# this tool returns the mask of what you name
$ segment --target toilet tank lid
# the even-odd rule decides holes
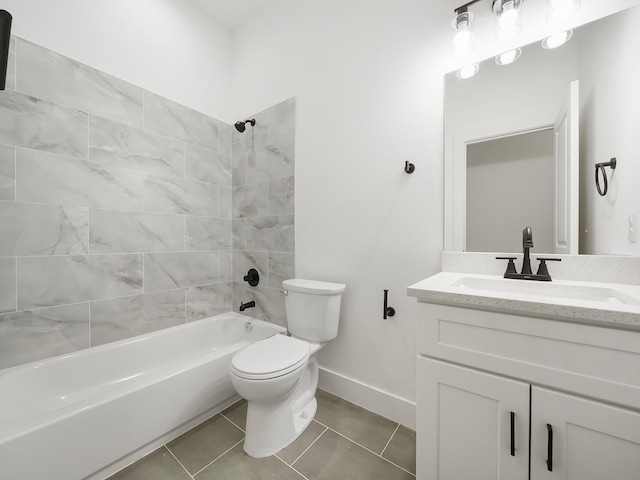
[[[298,292],[322,295],[326,295],[342,293],[347,288],[345,284],[327,282],[321,281],[302,279],[289,279],[282,282],[284,289]]]

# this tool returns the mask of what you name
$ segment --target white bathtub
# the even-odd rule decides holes
[[[253,342],[283,331],[281,327],[235,313],[227,313],[195,322],[53,358],[0,371],[0,480],[56,480],[103,479],[230,405],[238,398],[230,382],[228,370],[232,355],[239,349]],[[245,327],[248,321],[252,326],[250,333]]]

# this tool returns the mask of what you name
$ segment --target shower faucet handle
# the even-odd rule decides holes
[[[257,270],[253,268],[250,268],[246,276],[243,277],[243,280],[249,283],[249,285],[254,287],[258,285],[259,281],[259,274]]]

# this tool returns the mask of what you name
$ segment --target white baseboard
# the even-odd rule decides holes
[[[398,396],[324,368],[320,366],[319,377],[319,388],[333,394],[409,428],[415,431],[416,425],[416,402]]]

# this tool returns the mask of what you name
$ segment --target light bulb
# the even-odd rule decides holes
[[[464,79],[468,79],[474,76],[479,70],[479,66],[476,62],[475,64],[468,65],[463,67],[458,70],[457,75],[459,78]]]
[[[520,7],[523,0],[494,0],[492,7],[494,15],[495,26],[494,35],[495,40],[499,42],[507,42],[511,40],[522,30],[521,19],[521,14]]]
[[[571,38],[572,34],[572,30],[567,30],[569,31],[564,31],[556,33],[544,39],[542,43],[543,48],[548,49],[553,49],[558,47],[564,44]]]
[[[465,57],[474,49],[473,32],[473,16],[470,12],[464,11],[457,14],[452,23],[452,27],[454,32],[452,42],[452,55],[457,58]]]
[[[453,42],[456,47],[459,47],[463,45],[469,44],[471,40],[471,32],[465,29],[463,30],[459,30],[454,36]]]
[[[568,18],[574,12],[580,7],[580,0],[548,0],[548,15],[546,18],[548,22],[559,22],[564,20]]]
[[[514,62],[515,60],[519,58],[522,52],[520,48],[516,48],[503,53],[497,56],[495,60],[498,65],[507,65]]]
[[[517,24],[518,18],[518,10],[514,6],[514,1],[510,1],[503,4],[503,10],[499,17],[499,23],[500,27],[507,28],[512,27]]]

